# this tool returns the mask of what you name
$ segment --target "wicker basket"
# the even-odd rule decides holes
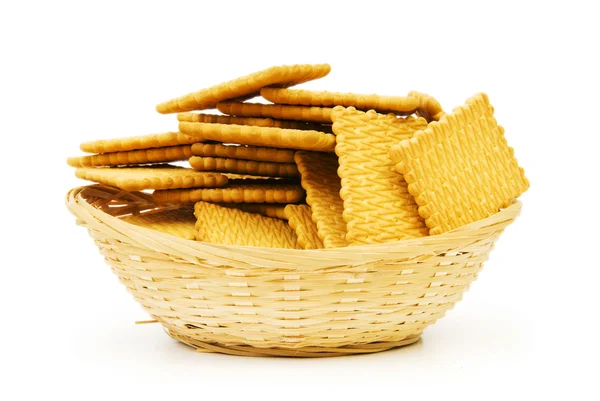
[[[251,356],[271,355],[304,357],[341,355],[376,352],[412,343],[419,339],[423,329],[443,316],[461,297],[475,279],[499,235],[519,214],[522,205],[518,202],[486,219],[441,235],[390,243],[323,250],[292,250],[215,245],[183,239],[127,223],[117,217],[157,208],[151,197],[143,193],[131,193],[96,185],[72,189],[67,196],[68,208],[89,232],[115,274],[153,318],[162,324],[170,336],[199,350]]]

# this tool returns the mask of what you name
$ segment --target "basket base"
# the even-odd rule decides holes
[[[245,345],[225,345],[214,343],[207,343],[179,333],[166,329],[167,334],[174,339],[194,348],[199,352],[213,352],[239,356],[262,357],[270,356],[285,357],[330,357],[372,353],[380,352],[413,344],[420,340],[421,334],[411,336],[399,341],[379,342],[340,347],[315,347],[291,348],[261,348]]]

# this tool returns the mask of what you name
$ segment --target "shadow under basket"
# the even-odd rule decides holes
[[[306,357],[333,356],[377,352],[417,342],[424,328],[441,318],[460,298],[476,278],[494,243],[503,231],[519,214],[522,205],[517,202],[488,218],[440,235],[389,243],[322,250],[295,250],[219,245],[187,240],[125,222],[118,217],[169,206],[157,206],[149,194],[128,192],[104,186],[95,185],[71,190],[67,196],[67,206],[77,218],[78,224],[86,227],[113,271],[148,313],[163,326],[170,336],[199,350],[249,356],[283,356]]]

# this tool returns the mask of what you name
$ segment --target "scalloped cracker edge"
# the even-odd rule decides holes
[[[197,139],[198,142],[210,140],[226,143],[233,143],[245,145],[259,146],[288,149],[295,149],[319,151],[334,151],[336,140],[335,135],[325,133],[317,131],[303,130],[298,130],[264,127],[198,123],[180,122],[179,127],[180,131]]]
[[[298,240],[298,244],[304,249],[320,249],[325,248],[317,233],[317,226],[312,219],[312,214],[310,206],[306,205],[287,205],[285,208],[285,213],[287,217],[289,226],[293,228],[296,233]]]
[[[337,156],[332,154],[298,151],[294,157],[300,171],[302,187],[306,190],[306,200],[312,210],[312,219],[316,223],[319,237],[326,248],[344,247],[348,245],[346,238],[346,223],[343,218],[343,202],[340,197],[341,183],[337,174],[338,164]]]
[[[241,179],[237,180],[230,180],[229,184],[222,188],[175,190],[154,191],[153,196],[158,203],[192,203],[201,201],[217,203],[298,203],[303,201],[305,197],[305,193],[300,185],[291,183],[285,180],[267,179]]]
[[[330,73],[331,67],[327,64],[299,64],[291,65],[275,66],[198,91],[168,101],[157,105],[156,110],[163,114],[196,110],[210,109],[215,108],[216,104],[225,100],[239,98],[249,98],[258,95],[261,88],[269,86],[287,87],[323,77]]]
[[[181,168],[168,165],[157,165],[149,167],[101,167],[97,168],[93,167],[85,167],[77,168],[75,173],[78,178],[96,182],[130,191],[139,191],[148,189],[161,190],[179,188],[197,188],[201,187],[208,188],[222,187],[228,183],[227,177],[219,173],[198,172],[188,168]]]
[[[340,93],[323,91],[319,92],[304,90],[298,90],[282,88],[264,88],[260,90],[262,97],[274,103],[280,104],[325,107],[333,107],[337,106],[350,107],[366,111],[373,109],[382,113],[393,113],[403,115],[409,115],[417,111],[420,103],[418,98],[410,95],[405,97],[395,96],[381,96],[374,94],[368,95],[349,93]]]
[[[193,156],[189,160],[191,167],[197,171],[207,171],[229,173],[254,176],[292,178],[299,177],[299,173],[295,163],[277,163],[235,159],[206,157]]]
[[[94,155],[71,157],[67,159],[68,166],[77,167],[121,166],[154,163],[162,163],[187,160],[192,156],[192,145],[182,145],[169,147],[137,150],[120,152],[106,153]]]
[[[189,145],[197,142],[200,140],[178,132],[166,132],[168,133],[153,134],[123,138],[105,139],[81,143],[80,148],[83,152],[90,153],[107,153],[127,151],[145,149],[167,147],[182,145]]]
[[[332,122],[331,117],[331,108],[321,107],[292,106],[288,105],[270,104],[234,102],[223,102],[217,104],[217,109],[223,113],[240,117],[255,117],[272,118],[329,124]]]
[[[193,155],[205,157],[216,157],[236,159],[270,162],[279,163],[294,163],[294,150],[272,148],[270,147],[262,147],[239,145],[225,145],[221,143],[214,144],[210,143],[195,143],[191,148]]]

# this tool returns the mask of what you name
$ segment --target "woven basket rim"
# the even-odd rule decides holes
[[[463,247],[477,240],[477,236],[486,237],[502,231],[507,226],[519,215],[522,207],[521,201],[516,200],[508,207],[489,217],[442,234],[394,242],[338,248],[307,250],[268,248],[215,244],[185,239],[129,223],[118,217],[113,216],[90,204],[87,199],[92,192],[99,193],[114,194],[113,199],[122,199],[121,196],[132,194],[101,185],[90,185],[71,189],[66,196],[66,204],[71,213],[77,217],[79,222],[96,229],[109,230],[114,238],[135,242],[159,252],[169,253],[193,263],[198,257],[215,265],[272,267],[280,270],[288,267],[293,271],[299,262],[305,261],[313,270],[343,265],[354,265],[376,261],[395,260],[420,254],[425,258],[447,251],[448,242]],[[147,201],[151,203],[151,195],[139,194]]]

